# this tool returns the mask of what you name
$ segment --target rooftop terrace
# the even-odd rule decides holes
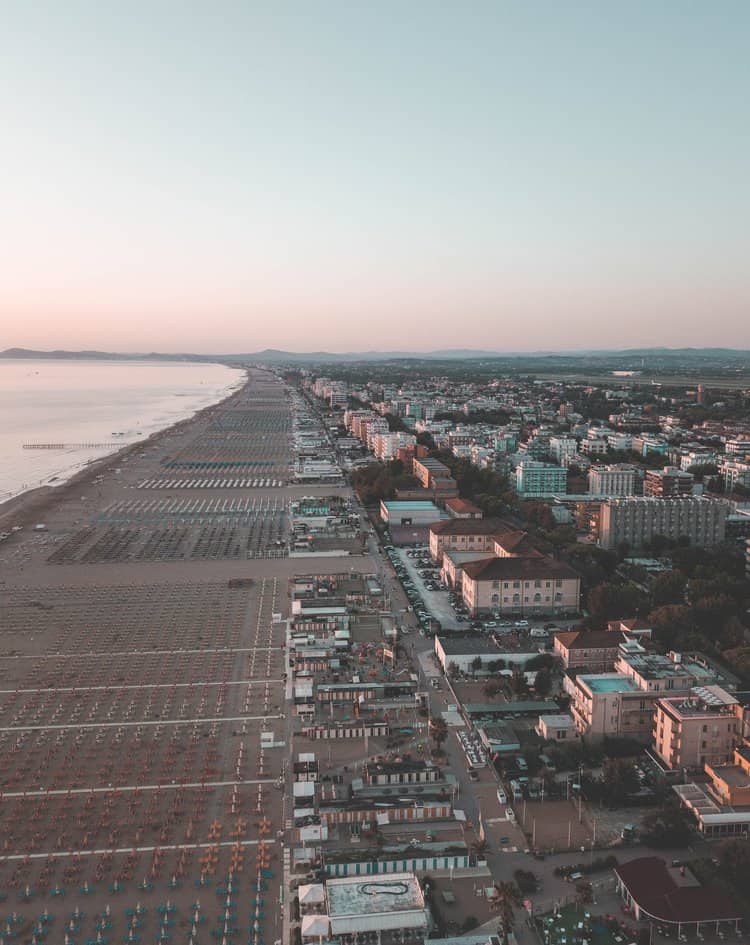
[[[613,673],[607,674],[583,675],[576,677],[586,684],[592,693],[603,694],[618,692],[633,692],[638,691],[638,687],[628,678],[619,674]]]

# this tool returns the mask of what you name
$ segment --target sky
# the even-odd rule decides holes
[[[429,350],[460,347],[515,351],[665,345],[750,347],[749,221],[750,117],[750,3],[731,0],[448,2],[253,2],[0,0],[0,349],[11,346],[128,351],[248,352],[270,347],[299,351]]]

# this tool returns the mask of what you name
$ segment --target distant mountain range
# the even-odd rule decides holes
[[[88,350],[76,351],[57,350],[45,351],[22,348],[10,348],[0,352],[0,359],[101,360],[148,360],[295,363],[327,363],[405,360],[443,360],[548,359],[552,361],[576,361],[583,357],[594,357],[609,360],[657,358],[661,360],[748,360],[750,351],[730,348],[677,348],[655,347],[614,350],[546,351],[507,352],[477,349],[448,349],[425,352],[405,351],[373,351],[338,353],[321,351],[311,352],[294,352],[268,348],[258,352],[235,354],[156,353],[117,353]]]

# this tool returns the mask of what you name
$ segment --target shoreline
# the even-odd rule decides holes
[[[59,501],[68,498],[73,490],[90,483],[96,476],[117,465],[134,452],[149,448],[159,442],[163,437],[180,429],[186,425],[201,419],[210,412],[241,394],[246,388],[248,381],[247,369],[243,369],[246,374],[242,383],[225,397],[172,424],[152,433],[145,439],[125,445],[121,449],[89,462],[59,485],[43,485],[27,490],[0,503],[0,531],[5,531],[15,526],[26,528],[31,524],[43,522],[43,513]]]

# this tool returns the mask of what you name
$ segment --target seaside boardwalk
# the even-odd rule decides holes
[[[24,527],[0,546],[0,895],[11,927],[0,934],[12,942],[227,941],[270,945],[282,939],[290,730],[286,699],[285,619],[289,613],[288,580],[300,566],[289,557],[289,503],[301,490],[289,482],[293,464],[291,395],[281,380],[269,373],[250,368],[246,385],[231,398],[128,452],[99,464],[46,504],[43,530],[34,530],[21,505],[15,508]],[[366,558],[348,558],[344,569],[366,570]]]

